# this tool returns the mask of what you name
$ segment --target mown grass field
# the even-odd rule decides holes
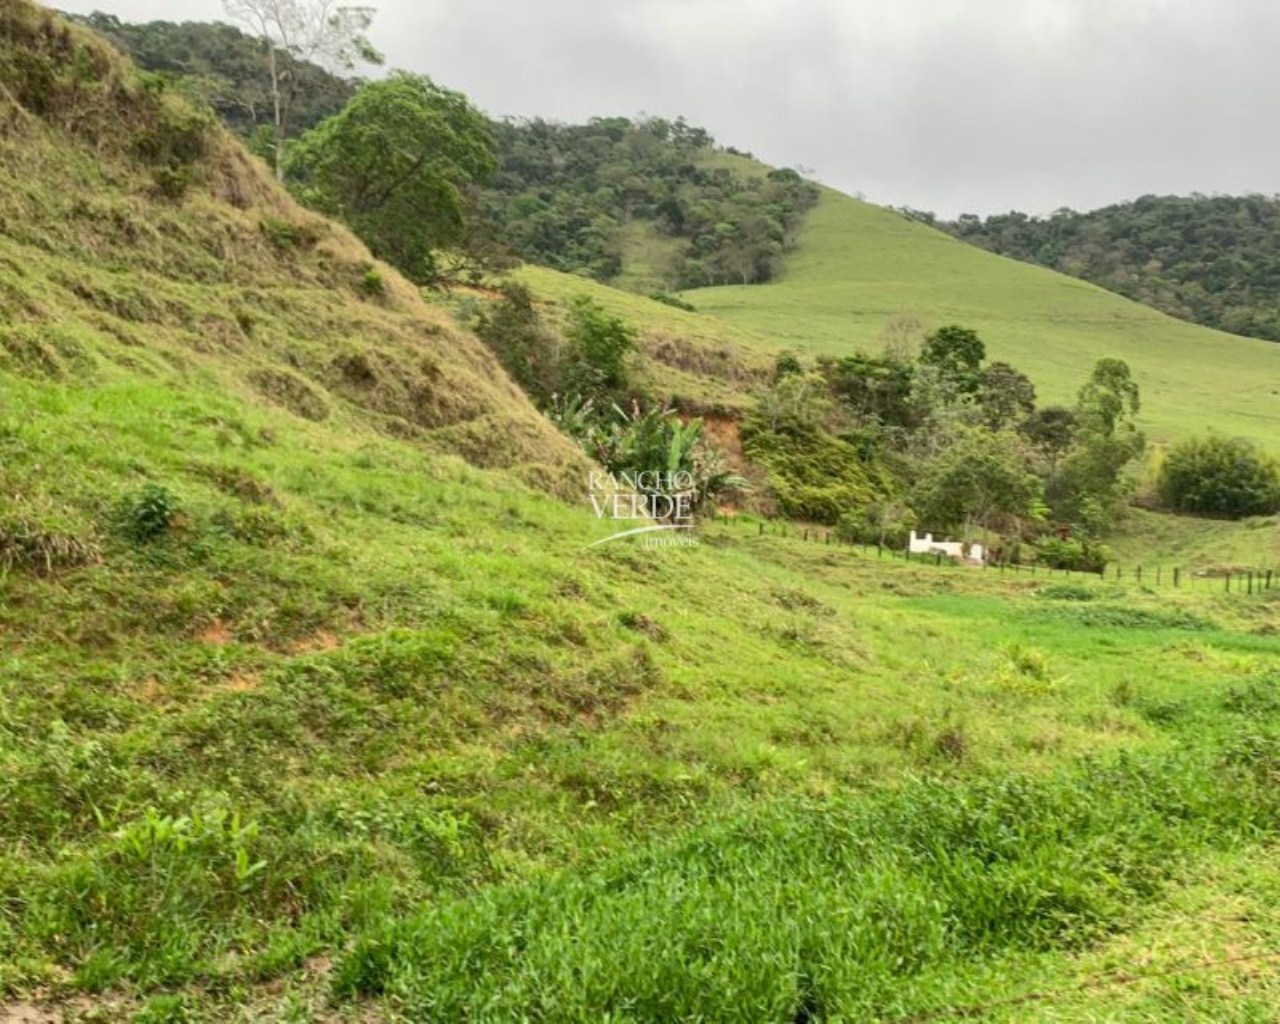
[[[885,210],[825,189],[778,281],[764,286],[699,289],[683,295],[700,310],[768,341],[773,350],[789,347],[800,353],[837,355],[857,350],[879,351],[881,331],[891,316],[914,313],[932,328],[955,322],[979,330],[991,358],[1008,361],[1033,377],[1043,400],[1069,403],[1096,359],[1113,355],[1128,360],[1143,391],[1142,422],[1155,441],[1214,431],[1253,438],[1271,451],[1280,449],[1280,347],[1271,343],[1234,337],[1173,319],[1078,280],[990,254]]]

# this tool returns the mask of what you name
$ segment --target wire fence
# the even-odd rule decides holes
[[[1127,581],[1143,587],[1196,590],[1251,595],[1280,588],[1280,571],[1273,567],[1247,567],[1193,568],[1156,564],[1112,562],[1099,571],[1086,571],[1041,564],[992,559],[975,562],[954,558],[940,551],[912,553],[904,547],[853,542],[842,538],[833,529],[799,526],[793,523],[745,519],[744,525],[762,537],[779,536],[819,544],[857,550],[866,558],[938,567],[956,568],[961,567],[1016,576],[1076,579],[1082,581]]]

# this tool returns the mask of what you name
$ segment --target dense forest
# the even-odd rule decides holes
[[[716,151],[710,134],[681,120],[598,118],[578,127],[539,120],[498,122],[493,128],[501,168],[484,194],[485,207],[516,250],[529,260],[567,271],[584,272],[606,282],[622,272],[624,233],[634,225],[640,224],[678,242],[674,257],[662,271],[670,288],[759,283],[773,278],[805,212],[817,201],[817,188],[789,169],[744,176],[724,166],[709,167],[699,159]]]
[[[1189,197],[1151,196],[1085,213],[1062,209],[1043,219],[1016,212],[986,217],[963,215],[951,223],[914,211],[903,211],[993,252],[1074,275],[1178,317],[1242,335],[1280,341],[1280,198],[1255,195],[1238,197],[1193,195]]]
[[[773,278],[806,210],[817,200],[817,188],[789,169],[745,175],[708,159],[718,151],[710,134],[681,120],[614,118],[597,118],[584,125],[566,125],[538,119],[488,121],[498,169],[488,180],[469,183],[468,213],[479,216],[466,236],[488,256],[502,248],[530,261],[608,281],[622,273],[627,239],[639,231],[654,234],[670,256],[654,271],[670,289],[733,283],[759,283]],[[229,24],[155,22],[131,24],[97,12],[78,20],[106,36],[147,70],[178,77],[263,156],[270,150],[272,115],[263,43]],[[286,82],[294,97],[288,135],[296,138],[344,109],[358,91],[360,80],[337,76],[310,62],[288,59]]]
[[[210,106],[233,131],[251,142],[258,133],[271,131],[272,109],[266,66],[266,44],[229,24],[156,21],[129,24],[112,15],[96,12],[87,16],[63,15],[69,19],[86,25],[113,42],[145,70],[179,78],[186,88]],[[334,75],[319,65],[280,54],[285,73],[283,77],[292,94],[291,134],[299,134],[341,110],[355,93],[359,81]]]

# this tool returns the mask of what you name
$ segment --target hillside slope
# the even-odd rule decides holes
[[[1031,375],[1045,401],[1069,401],[1097,357],[1116,356],[1128,360],[1143,390],[1142,421],[1157,441],[1210,430],[1254,438],[1271,448],[1280,446],[1280,345],[1228,335],[1179,321],[1084,282],[988,253],[892,212],[828,190],[811,213],[778,281],[758,286],[700,289],[683,294],[702,311],[798,352],[840,354],[859,348],[878,349],[880,332],[891,316],[914,313],[934,328],[952,322],[978,329],[991,357],[1008,361]]]
[[[736,327],[716,317],[672,307],[647,296],[544,267],[528,265],[517,271],[517,279],[524,283],[540,301],[552,306],[552,321],[562,320],[565,307],[572,298],[585,295],[614,315],[637,327],[641,352],[644,357],[637,368],[636,379],[645,392],[689,412],[738,414],[751,407],[755,394],[769,380],[773,362],[770,354],[775,347],[768,338]]]
[[[72,387],[179,389],[197,382],[230,398],[282,408],[300,420],[413,439],[436,451],[462,455],[478,464],[511,468],[542,485],[574,487],[584,465],[573,447],[535,411],[478,340],[453,328],[388,267],[376,267],[366,249],[344,229],[298,208],[226,131],[176,97],[157,80],[133,71],[102,41],[22,1],[0,8],[0,125],[0,312],[0,367],[16,374],[59,380]]]
[[[1060,210],[1045,218],[1014,212],[981,218],[969,216],[936,225],[966,241],[998,253],[1076,276],[1181,318],[1237,334],[1280,341],[1280,198],[1273,196],[1149,196],[1087,212]]]

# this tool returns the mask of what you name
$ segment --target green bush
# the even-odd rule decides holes
[[[386,286],[384,278],[376,268],[367,268],[361,278],[359,287],[360,293],[369,298],[383,298],[386,294]]]
[[[910,530],[917,525],[916,514],[903,502],[891,499],[871,501],[855,511],[842,514],[836,525],[836,532],[839,539],[848,543],[889,546],[895,548],[906,547]]]
[[[1170,451],[1162,464],[1157,483],[1159,498],[1165,506],[1176,511],[1235,519],[1280,511],[1280,470],[1274,460],[1257,451],[1250,441],[1238,438],[1209,437],[1181,442]]]
[[[554,393],[563,392],[561,357],[559,340],[543,322],[529,288],[516,281],[506,281],[500,287],[501,299],[482,309],[475,307],[474,332],[493,352],[510,375],[535,402],[544,407],[549,404]]]
[[[1040,541],[1035,547],[1035,560],[1037,564],[1045,565],[1051,568],[1082,572],[1101,573],[1113,558],[1111,551],[1103,545],[1087,539],[1051,537]]]
[[[575,439],[593,459],[614,474],[679,474],[680,482],[669,480],[650,486],[639,486],[652,513],[663,518],[662,509],[671,509],[665,498],[681,498],[690,512],[713,509],[715,500],[727,492],[749,490],[748,482],[731,471],[722,453],[708,442],[700,418],[683,422],[672,409],[634,407],[630,415],[615,405],[606,414],[597,413],[590,401],[567,400],[555,404],[550,415],[560,428]]]
[[[696,307],[678,296],[662,291],[656,291],[649,294],[649,298],[657,302],[685,311],[692,312],[696,312]]]
[[[318,222],[299,223],[272,216],[265,216],[260,223],[260,229],[272,246],[281,251],[308,250],[315,246],[323,236],[324,231]]]
[[[570,300],[566,332],[569,344],[568,360],[562,374],[565,391],[589,396],[605,393],[619,395],[627,390],[628,380],[626,357],[636,348],[637,334],[635,328],[610,313],[585,295]]]
[[[117,521],[123,534],[136,543],[145,543],[155,540],[168,531],[181,508],[179,499],[163,485],[148,482],[140,488],[123,496],[116,507]]]
[[[888,488],[877,469],[864,463],[854,447],[819,430],[796,427],[774,431],[758,416],[745,423],[742,433],[745,455],[765,468],[780,509],[787,517],[834,525],[851,510],[863,508],[880,499]]]

